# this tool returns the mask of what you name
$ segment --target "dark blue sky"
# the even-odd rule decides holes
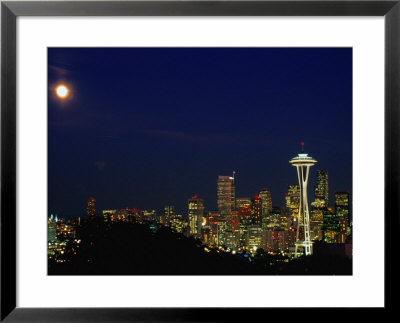
[[[263,187],[270,188],[274,205],[283,206],[287,184],[297,184],[296,170],[287,162],[300,151],[300,142],[305,141],[305,151],[318,160],[312,171],[309,185],[311,193],[315,183],[316,169],[328,169],[330,178],[330,201],[333,205],[333,192],[352,189],[352,48],[89,48],[48,48],[49,103],[48,108],[48,154],[49,212],[64,217],[84,214],[89,195],[96,197],[98,209],[111,209],[127,207],[162,210],[164,205],[175,205],[178,212],[186,215],[187,199],[195,194],[205,199],[206,210],[216,208],[216,183],[218,175],[227,175],[236,170],[236,192],[238,197],[254,196]],[[54,87],[61,82],[67,84],[72,92],[68,100],[62,101],[54,96]]]

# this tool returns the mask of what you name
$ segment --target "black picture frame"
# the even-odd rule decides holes
[[[1,321],[10,322],[86,322],[91,321],[108,322],[155,321],[237,321],[248,315],[265,315],[266,309],[250,309],[206,308],[196,309],[174,308],[42,308],[16,308],[17,293],[16,286],[16,161],[16,22],[17,16],[384,16],[385,24],[385,208],[385,310],[394,307],[392,292],[396,287],[398,280],[389,270],[394,267],[395,246],[394,239],[399,236],[399,165],[400,70],[400,0],[382,0],[340,1],[330,0],[298,1],[272,0],[246,1],[198,1],[191,1],[48,1],[1,1],[1,242]],[[285,315],[291,315],[281,309],[273,309]]]

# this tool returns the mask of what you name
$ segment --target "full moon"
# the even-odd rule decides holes
[[[56,89],[56,93],[58,97],[63,99],[67,97],[69,93],[69,89],[64,85],[58,85]]]

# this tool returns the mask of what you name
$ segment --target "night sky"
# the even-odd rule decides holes
[[[265,187],[271,190],[273,205],[283,206],[288,184],[297,184],[296,169],[287,162],[300,151],[300,142],[305,141],[305,151],[319,161],[312,169],[309,184],[309,195],[313,191],[317,169],[327,169],[329,173],[330,204],[333,205],[333,192],[352,190],[352,48],[346,48],[62,48],[48,48],[48,168],[49,212],[66,218],[85,215],[88,197],[95,196],[98,210],[134,207],[141,209],[155,209],[161,215],[164,205],[175,205],[177,213],[187,215],[187,199],[195,194],[204,199],[206,210],[216,209],[216,183],[218,175],[229,175],[236,170],[236,197],[251,197]],[[65,101],[55,96],[54,89],[60,82],[70,87],[71,94]]]

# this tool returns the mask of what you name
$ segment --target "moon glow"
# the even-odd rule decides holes
[[[59,98],[64,99],[68,97],[70,91],[69,90],[65,85],[58,85],[56,88],[56,93]]]

